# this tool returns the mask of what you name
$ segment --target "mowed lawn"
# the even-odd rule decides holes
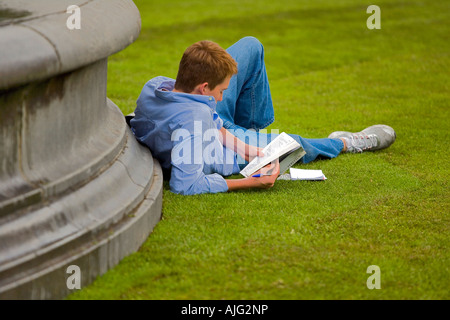
[[[356,0],[288,1],[256,0],[200,1],[134,1],[141,11],[142,29],[139,39],[128,48],[109,59],[108,95],[125,114],[134,110],[136,100],[145,82],[158,75],[176,77],[179,60],[186,47],[197,41],[207,39],[217,42],[226,48],[242,37],[255,36],[265,46],[265,58],[275,107],[276,121],[268,128],[302,135],[308,138],[322,138],[337,130],[359,131],[370,125],[384,123],[396,129],[397,140],[390,148],[374,153],[346,154],[331,160],[319,160],[307,165],[296,164],[298,168],[321,169],[328,179],[322,182],[278,181],[272,189],[265,191],[250,190],[231,193],[184,196],[172,194],[165,182],[163,198],[163,217],[139,251],[127,257],[91,285],[75,292],[68,299],[450,299],[449,246],[449,179],[450,5],[449,1],[376,1],[381,10],[381,30],[369,30],[366,26],[368,4]],[[379,266],[381,289],[369,290],[367,268],[372,265]]]

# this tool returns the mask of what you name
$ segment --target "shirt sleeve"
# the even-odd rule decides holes
[[[194,148],[202,145],[202,137],[199,135],[192,135],[187,133],[174,139],[171,157],[171,163],[172,165],[170,183],[169,181],[171,191],[178,194],[186,195],[190,195],[206,193],[228,192],[228,187],[226,181],[222,176],[216,173],[210,174],[204,174],[203,169],[204,164],[203,159],[202,148]],[[196,150],[202,154],[194,154]],[[181,136],[181,142],[179,139]]]

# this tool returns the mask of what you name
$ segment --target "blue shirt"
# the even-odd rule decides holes
[[[133,133],[139,141],[149,147],[154,157],[158,159],[162,167],[171,170],[170,186],[171,192],[187,195],[223,192],[229,191],[224,176],[239,173],[239,168],[235,152],[223,146],[219,139],[219,131],[223,125],[223,121],[216,112],[216,100],[210,96],[173,92],[175,80],[164,77],[156,77],[146,83],[138,99],[134,117],[130,123]]]

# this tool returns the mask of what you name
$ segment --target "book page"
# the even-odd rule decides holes
[[[293,180],[325,180],[327,179],[323,173],[322,170],[300,169],[294,168],[290,168],[290,179]]]

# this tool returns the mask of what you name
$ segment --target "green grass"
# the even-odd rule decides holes
[[[69,299],[450,299],[449,218],[449,125],[450,5],[443,1],[378,1],[381,11],[381,30],[367,30],[367,5],[355,0],[289,1],[234,0],[209,2],[180,0],[164,2],[136,0],[142,16],[142,31],[136,43],[109,59],[108,95],[125,114],[134,110],[135,102],[145,82],[158,74],[175,78],[179,60],[185,48],[195,41],[209,39],[227,47],[243,36],[255,36],[265,45],[266,61],[276,111],[276,122],[270,127],[309,138],[325,137],[334,130],[357,131],[376,123],[387,123],[396,129],[398,139],[390,148],[374,153],[341,156],[332,160],[321,160],[297,167],[323,170],[329,180],[322,182],[299,182],[279,181],[272,189],[265,191],[250,190],[214,195],[180,196],[170,192],[165,181],[163,199],[163,218],[139,251],[127,257],[91,285],[71,295]],[[381,270],[381,290],[368,290],[366,268],[377,264]]]

